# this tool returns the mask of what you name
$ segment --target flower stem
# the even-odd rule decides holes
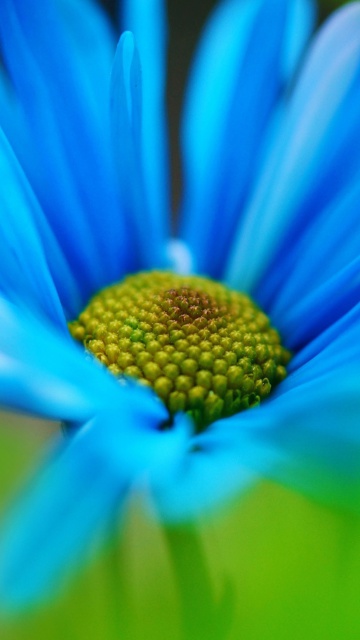
[[[164,527],[164,532],[170,554],[179,593],[182,618],[182,630],[184,640],[197,640],[202,637],[217,640],[225,638],[231,621],[231,612],[228,606],[223,606],[224,602],[216,603],[205,555],[200,538],[195,529],[189,525],[180,527]],[[229,601],[227,592],[224,597]]]

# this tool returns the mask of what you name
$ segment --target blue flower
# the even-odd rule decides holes
[[[3,601],[12,607],[37,599],[57,578],[66,563],[73,561],[112,513],[121,510],[133,485],[145,480],[157,511],[166,522],[190,519],[245,489],[260,475],[278,480],[328,502],[355,507],[359,497],[360,337],[358,210],[360,203],[360,3],[355,2],[338,11],[308,44],[316,15],[311,0],[222,0],[210,18],[195,58],[186,95],[181,135],[184,181],[178,240],[171,239],[167,148],[163,98],[166,42],[164,9],[160,0],[123,2],[123,26],[128,29],[120,39],[112,68],[109,117],[108,101],[114,37],[105,19],[88,0],[32,0],[1,0],[0,29],[5,68],[0,85],[1,240],[0,269],[0,403],[5,407],[64,422],[73,435],[56,443],[51,458],[5,524],[0,537],[1,567],[0,591]],[[159,430],[167,411],[150,391],[135,384],[123,386],[94,362],[86,360],[68,333],[66,321],[76,316],[94,292],[129,273],[154,267],[192,270],[221,280],[238,289],[248,291],[264,307],[294,355],[287,378],[262,406],[213,423],[205,432],[194,436],[188,417],[177,414],[172,430]]]

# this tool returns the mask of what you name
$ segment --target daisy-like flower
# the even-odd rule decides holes
[[[360,117],[360,2],[352,3],[335,13],[313,38],[315,11],[311,0],[222,0],[210,17],[195,58],[186,95],[181,135],[184,181],[178,239],[171,239],[166,125],[164,120],[165,34],[164,8],[160,0],[123,1],[122,27],[126,28],[115,52],[114,37],[103,16],[86,0],[1,0],[0,29],[5,69],[0,84],[1,239],[0,268],[0,402],[4,407],[60,421],[66,434],[42,472],[2,526],[0,594],[5,607],[15,607],[35,601],[54,584],[64,567],[78,558],[102,523],[121,510],[133,485],[145,482],[159,518],[166,522],[186,521],[240,493],[260,475],[276,479],[316,497],[343,506],[354,506],[358,498],[359,470],[358,457],[360,322],[359,291]],[[199,362],[206,349],[190,343],[186,335],[176,336],[187,353],[166,374],[167,355],[134,363],[133,342],[141,352],[158,353],[162,329],[144,328],[150,313],[159,326],[163,311],[172,317],[171,294],[177,303],[199,308],[201,330],[203,308],[223,328],[236,357],[216,338],[218,371]],[[221,322],[236,323],[228,308],[235,295],[208,280],[203,286],[196,274],[218,280],[237,292],[248,293],[280,332],[283,348],[261,312],[241,296],[247,333],[265,333],[264,343],[244,342],[240,356]],[[106,313],[120,303],[120,325],[114,326]],[[70,335],[69,328],[107,367],[102,366]],[[155,274],[138,276],[107,290],[130,274],[151,271]],[[128,316],[122,315],[125,296],[132,300]],[[212,372],[210,395],[207,375],[197,378],[197,370]],[[127,326],[119,343],[108,337]],[[286,350],[293,354],[283,381]],[[156,298],[156,309],[145,306],[148,295]],[[126,367],[135,367],[133,383],[119,374],[132,374]],[[158,393],[135,380],[143,377]]]

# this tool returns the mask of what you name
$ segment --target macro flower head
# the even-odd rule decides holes
[[[62,422],[65,437],[59,435],[54,452],[0,531],[0,597],[11,608],[36,600],[55,582],[64,565],[75,561],[101,525],[123,509],[134,485],[146,485],[156,515],[166,523],[191,520],[246,490],[259,476],[273,478],[328,503],[354,508],[359,496],[358,446],[360,325],[359,286],[360,237],[357,220],[360,201],[360,81],[360,2],[353,2],[337,12],[313,35],[316,13],[312,0],[222,0],[210,16],[194,59],[185,98],[181,134],[184,183],[176,237],[172,235],[167,136],[164,102],[166,62],[166,10],[161,0],[125,0],[121,7],[121,35],[119,43],[105,18],[92,2],[64,0],[1,0],[0,31],[4,65],[0,87],[1,254],[0,259],[0,401],[3,407]],[[181,402],[171,412],[160,398],[174,387],[183,394],[203,349],[194,350],[177,384],[164,374],[167,358],[151,363],[149,377],[168,379],[158,384],[160,397],[137,379],[119,379],[74,341],[69,329],[94,297],[130,274],[146,273],[152,287],[158,274],[171,272],[178,289],[180,276],[197,292],[198,276],[214,279],[237,293],[250,295],[276,328],[291,362],[279,355],[273,369],[287,365],[287,374],[256,406],[242,411],[214,414],[200,430]],[[101,355],[134,366],[125,333],[121,343]],[[212,379],[222,402],[232,373],[219,366]],[[244,373],[256,399],[256,358],[248,355],[252,368]],[[229,367],[242,367],[229,359]]]

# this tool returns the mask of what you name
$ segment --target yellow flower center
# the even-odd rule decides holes
[[[285,367],[291,355],[281,344],[278,332],[270,326],[269,319],[248,296],[229,289],[221,284],[200,276],[184,276],[166,272],[153,271],[128,276],[124,281],[106,288],[95,295],[77,320],[69,323],[69,329],[73,337],[78,340],[117,377],[130,376],[153,388],[172,414],[178,411],[190,412],[198,430],[202,430],[213,421],[255,406],[270,394],[272,388],[287,376]]]

